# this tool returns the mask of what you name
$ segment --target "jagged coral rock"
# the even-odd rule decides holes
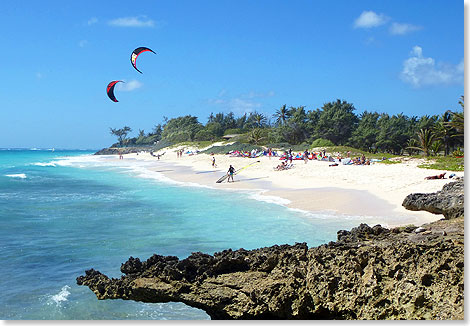
[[[464,216],[464,180],[462,177],[460,180],[444,185],[442,190],[435,193],[414,193],[407,196],[401,204],[407,209],[415,211],[424,210],[436,214],[443,214],[445,218],[449,219]]]
[[[463,218],[450,220],[443,220],[423,226],[429,232],[415,233],[403,228],[389,230],[380,226],[370,227],[364,224],[350,231],[338,231],[338,241],[309,249],[306,244],[286,245],[250,250],[227,250],[210,255],[196,252],[182,261],[175,257],[154,255],[144,262],[132,257],[120,267],[125,276],[118,279],[111,279],[92,269],[76,279],[78,284],[88,286],[99,299],[122,299],[149,302],[162,302],[177,301],[204,310],[214,319],[464,319],[464,233]]]

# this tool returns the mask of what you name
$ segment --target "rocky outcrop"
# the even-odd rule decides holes
[[[415,227],[403,227],[389,230],[378,225],[373,227],[363,224],[349,231],[338,231],[338,241],[308,249],[306,244],[285,245],[251,250],[227,250],[210,255],[196,252],[182,261],[176,257],[155,255],[144,261],[132,257],[120,267],[125,275],[118,279],[112,278],[92,269],[76,279],[78,284],[88,286],[96,295],[98,299],[121,299],[148,302],[182,302],[190,306],[202,309],[214,319],[464,319],[464,227],[463,218],[443,220],[424,226],[418,232]]]
[[[443,186],[442,190],[435,193],[414,193],[407,196],[404,200],[402,204],[406,209],[417,211],[422,210],[437,214],[443,214],[446,219],[449,219],[464,216],[464,179],[462,178],[457,181],[449,183]]]

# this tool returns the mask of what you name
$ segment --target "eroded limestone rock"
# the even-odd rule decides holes
[[[120,267],[125,275],[118,279],[110,278],[92,269],[76,279],[78,284],[88,286],[99,299],[121,299],[148,302],[182,302],[190,306],[205,310],[213,319],[464,319],[464,228],[463,217],[451,220],[442,220],[423,226],[427,232],[416,233],[412,231],[417,227],[388,229],[379,226],[369,227],[365,223],[350,231],[338,231],[338,241],[309,249],[306,244],[276,246],[252,250],[227,250],[210,255],[196,252],[182,261],[176,257],[155,255],[143,262],[136,258],[131,258]]]

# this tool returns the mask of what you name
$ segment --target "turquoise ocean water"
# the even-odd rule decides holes
[[[19,150],[0,150],[0,252],[3,260],[0,266],[0,319],[209,319],[204,312],[179,303],[153,304],[119,300],[98,301],[93,293],[86,287],[76,285],[75,279],[87,269],[94,268],[112,277],[120,277],[120,265],[131,256],[145,260],[153,254],[174,255],[183,258],[196,251],[212,254],[225,249],[251,249],[278,244],[305,242],[311,247],[334,240],[339,229],[349,229],[361,222],[361,217],[341,218],[327,214],[308,214],[276,204],[277,200],[262,197],[258,194],[232,191],[219,191],[209,188],[172,182],[158,173],[145,170],[145,163],[129,160],[118,164],[105,157],[92,156],[90,151]]]

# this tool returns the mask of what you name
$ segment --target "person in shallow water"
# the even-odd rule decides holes
[[[233,183],[234,181],[233,177],[235,170],[234,168],[231,164],[230,166],[227,173],[228,173],[229,177],[228,176],[228,181],[226,182],[230,182],[230,178],[231,179]]]

